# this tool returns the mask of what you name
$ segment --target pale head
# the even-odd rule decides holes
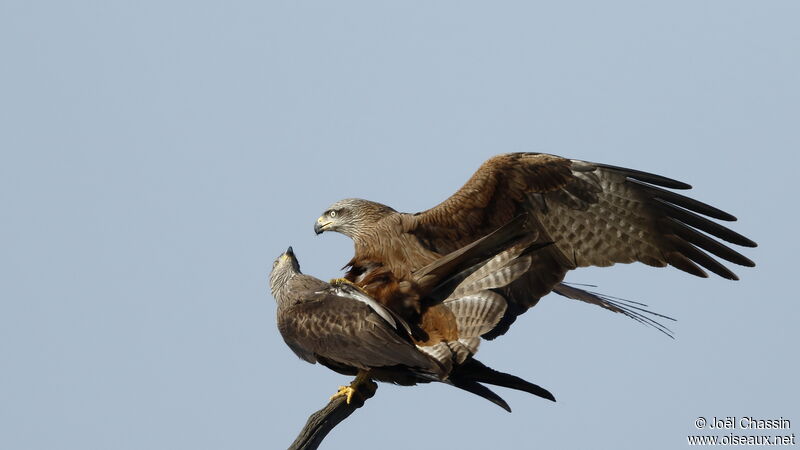
[[[273,296],[277,300],[282,290],[293,277],[301,273],[299,263],[294,255],[292,247],[290,247],[274,261],[270,277],[270,285]]]
[[[362,231],[387,216],[397,211],[383,204],[361,199],[350,198],[338,201],[331,205],[316,221],[314,227],[315,234],[320,234],[326,231],[333,231],[341,233],[353,239],[357,238]]]

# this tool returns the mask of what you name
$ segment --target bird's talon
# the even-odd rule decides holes
[[[337,392],[332,396],[330,398],[331,401],[339,397],[346,397],[346,403],[350,405],[352,398],[353,394],[357,391],[350,386],[340,386]]]
[[[329,284],[334,285],[347,285],[351,286],[359,291],[364,294],[368,295],[366,291],[363,288],[349,280],[345,278],[335,278],[330,280]]]

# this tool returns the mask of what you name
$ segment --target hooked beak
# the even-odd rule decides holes
[[[326,231],[326,227],[332,223],[330,222],[326,222],[323,215],[323,217],[321,217],[315,222],[314,229],[315,234],[318,235]]]
[[[280,260],[283,261],[289,259],[295,259],[295,255],[294,254],[293,249],[291,246],[280,256]]]

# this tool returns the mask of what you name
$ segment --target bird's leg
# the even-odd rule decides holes
[[[333,400],[339,397],[345,397],[347,404],[353,403],[356,407],[360,407],[368,398],[372,397],[377,389],[377,385],[370,377],[368,371],[359,370],[358,374],[354,380],[347,386],[340,386],[336,394],[333,395],[330,400]]]
[[[332,285],[349,285],[361,292],[368,295],[365,290],[358,285],[351,281],[345,278],[333,278],[335,279],[331,279],[329,283]]]

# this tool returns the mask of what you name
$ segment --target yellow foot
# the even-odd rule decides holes
[[[346,397],[346,403],[349,404],[351,403],[352,397],[357,391],[350,386],[340,386],[336,394],[330,397],[331,401],[339,397]]]
[[[333,278],[335,279],[331,279],[329,283],[332,285],[349,285],[355,288],[360,291],[360,292],[365,294],[368,295],[366,291],[363,288],[349,280],[345,278]]]

